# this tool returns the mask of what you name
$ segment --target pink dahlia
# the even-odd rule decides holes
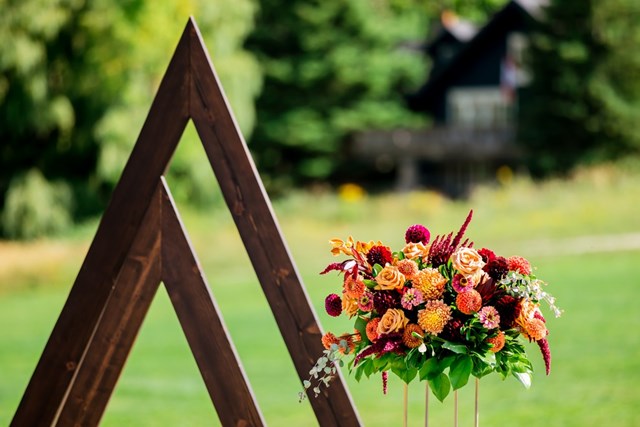
[[[455,291],[459,293],[464,292],[474,287],[474,284],[472,280],[467,278],[461,274],[457,273],[459,274],[455,274],[452,280],[452,286]]]
[[[487,329],[493,329],[498,327],[500,322],[500,317],[498,311],[494,307],[490,306],[484,306],[478,313],[478,318],[483,325]]]
[[[409,310],[418,305],[423,303],[423,296],[421,291],[417,289],[413,288],[405,288],[401,300],[401,304],[404,309]]]
[[[430,233],[428,229],[422,225],[418,224],[410,226],[406,231],[405,236],[405,243],[421,243],[427,245],[430,239]]]
[[[523,275],[530,275],[532,270],[531,271],[531,266],[528,260],[522,257],[518,256],[512,256],[507,259],[508,266],[509,270],[518,272]]]
[[[331,294],[326,297],[325,302],[325,308],[328,314],[333,317],[336,317],[340,315],[342,311],[342,302],[340,296],[336,294]]]
[[[385,246],[379,245],[371,247],[366,256],[368,263],[372,266],[378,264],[383,267],[387,264],[391,264],[393,261],[393,257],[391,252],[389,248]]]

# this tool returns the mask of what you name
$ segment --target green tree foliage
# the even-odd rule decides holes
[[[484,24],[489,16],[503,6],[509,0],[429,0],[421,3],[426,15],[434,19],[438,19],[441,13],[445,10],[453,11],[458,15],[467,19],[480,25]]]
[[[595,67],[593,80],[589,88],[601,106],[600,130],[604,134],[603,141],[594,153],[595,157],[609,158],[640,152],[640,128],[637,124],[640,113],[640,40],[640,2],[633,0],[610,0],[594,3],[593,30],[596,38],[606,51],[606,55]]]
[[[242,50],[242,43],[253,24],[254,0],[197,0],[158,2],[147,0],[126,0],[118,2],[107,0],[0,0],[0,112],[0,209],[3,213],[0,234],[27,237],[56,228],[66,222],[57,220],[60,215],[31,215],[20,221],[13,220],[15,213],[42,209],[47,206],[20,192],[30,188],[40,188],[29,195],[49,193],[45,200],[64,205],[49,206],[52,211],[64,210],[72,218],[96,212],[117,180],[139,132],[158,84],[189,15],[196,17],[242,130],[249,135],[255,118],[253,100],[260,87],[259,69],[252,56]],[[211,175],[202,174],[203,159],[195,144],[184,144],[189,147],[178,151],[170,172],[185,196],[201,200],[204,186],[211,186]],[[189,132],[185,139],[195,139],[194,132]],[[56,197],[63,192],[71,197]]]
[[[110,40],[110,27],[90,24],[91,9],[85,2],[69,0],[26,0],[18,2],[3,2],[0,18],[0,93],[0,193],[0,208],[4,207],[6,194],[11,182],[21,186],[22,180],[13,178],[33,168],[38,169],[47,180],[63,180],[78,196],[75,205],[80,213],[86,209],[86,198],[82,196],[93,183],[97,147],[91,123],[97,121],[108,108],[109,96],[119,86],[114,74],[106,67],[96,51],[97,40]],[[47,229],[46,224],[32,229]],[[117,48],[117,41],[112,40],[111,46]],[[18,210],[15,206],[8,209]]]
[[[258,120],[250,146],[268,187],[273,190],[285,188],[293,183],[326,178],[340,168],[355,167],[345,163],[346,155],[344,145],[350,135],[360,130],[373,128],[382,129],[420,124],[423,119],[407,111],[403,96],[421,83],[426,71],[422,54],[407,47],[409,42],[422,42],[426,34],[426,17],[412,0],[326,0],[320,1],[298,0],[262,0],[256,26],[246,46],[258,57],[264,73],[263,90],[257,102]]]
[[[116,183],[149,109],[150,103],[189,15],[195,17],[227,96],[245,136],[250,136],[255,120],[254,100],[260,89],[260,73],[258,65],[252,56],[242,49],[243,41],[253,25],[255,6],[253,0],[198,0],[159,2],[146,0],[141,2],[140,9],[130,23],[119,28],[129,47],[127,51],[119,52],[118,60],[127,66],[123,73],[127,83],[117,101],[99,124],[97,131],[100,138],[100,149],[98,165],[98,174],[101,179],[112,185]],[[212,194],[210,190],[212,177],[208,161],[203,154],[193,128],[189,127],[172,162],[169,177],[176,197],[197,204],[209,203]]]
[[[533,172],[539,174],[568,171],[577,164],[618,157],[640,149],[640,129],[633,123],[640,115],[640,57],[638,51],[640,32],[637,23],[640,18],[640,3],[634,0],[619,0],[603,2],[586,2],[579,0],[552,0],[539,27],[531,39],[530,66],[533,81],[523,99],[520,139],[528,151]]]

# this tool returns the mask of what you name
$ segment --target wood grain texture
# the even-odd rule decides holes
[[[121,271],[118,275],[115,287],[108,300],[99,324],[78,370],[77,374],[56,424],[62,426],[89,426],[98,425],[113,391],[145,317],[161,281],[161,214],[162,188],[158,186],[140,228],[128,253]]]
[[[135,146],[98,228],[92,244],[12,421],[12,426],[45,426],[98,425],[160,280],[164,282],[220,419],[224,426],[263,426],[264,421],[213,297],[210,292],[162,178],[189,118],[193,120],[222,191],[300,378],[306,378],[316,359],[322,354],[321,333],[314,311],[281,233],[268,197],[229,107],[194,21],[190,19],[174,54]],[[340,374],[329,389],[324,389],[321,397],[309,399],[321,426],[354,426],[362,424]]]
[[[265,424],[235,349],[214,298],[210,291],[194,252],[189,242],[166,186],[163,198],[163,212],[162,223],[163,243],[162,248],[163,266],[162,277],[166,288],[218,415],[223,426],[261,426]]]
[[[309,371],[324,349],[321,343],[321,333],[316,316],[280,230],[268,197],[244,140],[234,119],[196,26],[191,31],[191,77],[190,113],[232,215],[300,378],[307,378]],[[319,422],[324,426],[353,426],[362,424],[340,375],[318,398],[311,397],[310,401]]]
[[[42,354],[12,421],[12,426],[50,426],[63,403],[81,360],[89,343],[125,258],[137,231],[160,176],[168,163],[188,120],[187,101],[188,70],[189,60],[188,38],[185,32],[166,72],[134,149],[100,223],[93,241],[66,302]]]

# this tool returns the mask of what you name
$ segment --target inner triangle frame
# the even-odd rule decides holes
[[[105,211],[78,275],[12,420],[11,426],[47,426],[98,425],[160,282],[164,283],[221,423],[225,426],[261,426],[265,423],[234,347],[187,236],[163,176],[189,120],[193,121],[223,195],[300,378],[306,378],[317,357],[322,354],[321,331],[314,311],[280,230],[267,194],[229,106],[195,21],[190,17],[174,53],[130,157]],[[338,375],[331,386],[309,401],[321,426],[356,426],[362,424],[342,377]]]

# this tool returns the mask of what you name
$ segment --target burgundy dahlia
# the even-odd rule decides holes
[[[478,252],[481,256],[483,260],[485,263],[489,263],[491,261],[496,258],[496,256],[494,252],[489,249],[485,248],[481,248],[483,249],[478,250]]]
[[[504,295],[493,305],[498,311],[500,315],[500,328],[504,330],[512,328],[514,325],[516,320],[520,314],[520,301],[514,297],[510,295]]]
[[[463,323],[460,319],[454,318],[447,323],[444,328],[440,335],[441,337],[450,341],[458,342],[462,341],[462,335],[460,330],[463,325]]]
[[[484,270],[488,273],[490,277],[497,281],[501,280],[508,272],[509,268],[507,260],[501,256],[494,256],[494,258],[489,260],[489,262],[485,265]]]
[[[484,278],[480,283],[476,285],[475,290],[479,292],[481,296],[484,303],[489,304],[498,299],[504,294],[504,291],[496,285],[496,281],[489,276]]]
[[[422,225],[418,224],[413,225],[406,230],[405,237],[405,241],[408,245],[408,243],[421,243],[427,245],[430,239],[430,233],[428,229]]]
[[[375,311],[381,316],[390,308],[399,308],[400,306],[401,294],[395,291],[378,291],[373,294],[373,303]]]
[[[378,264],[384,267],[387,263],[391,264],[393,261],[393,257],[391,252],[389,248],[385,246],[380,245],[376,245],[371,248],[367,254],[367,260],[371,266]]]
[[[334,293],[327,296],[325,300],[325,308],[328,314],[333,317],[336,317],[340,315],[342,311],[342,302],[340,296]]]

